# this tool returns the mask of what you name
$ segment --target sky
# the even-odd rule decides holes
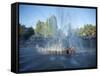
[[[37,21],[39,20],[45,22],[46,22],[47,18],[51,17],[49,16],[55,15],[57,19],[57,22],[58,28],[66,27],[65,26],[70,23],[73,28],[78,28],[84,26],[84,24],[89,24],[96,25],[96,9],[82,8],[66,7],[58,7],[54,6],[56,7],[50,6],[45,6],[29,5],[21,5],[20,3],[19,8],[19,23],[26,26],[27,27],[31,27],[35,28],[36,26]]]

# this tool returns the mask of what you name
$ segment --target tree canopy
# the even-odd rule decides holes
[[[45,21],[47,22],[43,22],[39,20],[38,21],[36,25],[36,27],[35,32],[40,35],[44,37],[50,37],[55,35],[56,34],[57,26],[57,21],[55,16],[52,16]]]
[[[91,24],[85,24],[87,25],[83,25],[85,26],[79,29],[79,35],[82,36],[88,36],[95,37],[96,35],[96,26],[94,26]]]
[[[28,28],[24,26],[26,25],[23,25],[19,24],[19,34],[20,38],[22,38],[26,40],[32,35],[35,33],[33,28],[32,27],[28,27]]]

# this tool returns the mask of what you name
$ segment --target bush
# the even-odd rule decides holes
[[[25,40],[29,39],[30,36],[34,34],[35,34],[34,31],[35,30],[31,27],[27,28],[28,27],[24,27],[26,26],[24,25],[19,24],[19,33],[20,39],[24,39]]]

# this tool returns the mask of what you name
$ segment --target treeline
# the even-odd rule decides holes
[[[19,32],[20,38],[26,40],[32,36],[32,35],[47,38],[45,37],[49,37],[58,36],[56,37],[60,36],[64,36],[63,31],[64,30],[58,29],[57,25],[57,21],[56,16],[53,15],[49,17],[45,22],[38,20],[36,24],[36,28],[28,27],[24,26],[26,25],[19,24]],[[76,35],[83,37],[96,37],[96,26],[95,26],[91,24],[85,24],[87,25],[83,25],[85,26],[78,29],[74,29],[77,31],[74,31],[75,32]],[[68,30],[68,28],[63,28],[66,29],[66,32],[68,32],[67,30]],[[73,31],[74,30],[71,30],[69,29],[69,31],[70,32],[70,31],[73,32]],[[69,34],[71,34],[69,33],[67,33]]]
[[[19,26],[20,32],[19,32],[21,40],[22,39],[26,39],[24,40],[28,39],[31,35],[33,35],[41,37],[51,37],[56,35],[58,27],[57,26],[57,20],[55,16],[53,15],[49,17],[45,22],[38,20],[36,24],[36,28],[35,29],[31,27],[27,27],[29,28],[25,27],[25,25],[19,24]]]
[[[19,24],[19,33],[20,39],[27,40],[31,35],[35,34],[35,32],[33,28],[32,27],[28,27],[28,28],[24,26],[26,25],[23,25]]]
[[[79,36],[84,37],[96,37],[96,26],[95,26],[91,24],[87,24],[85,25],[84,26],[84,27],[79,28],[78,32]]]
[[[54,36],[57,32],[56,33],[57,29],[57,21],[55,16],[53,14],[52,16],[48,18],[45,22],[40,21],[40,20],[37,22],[35,31],[36,33],[37,34],[44,37],[50,37]]]

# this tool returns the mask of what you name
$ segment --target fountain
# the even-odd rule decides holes
[[[70,55],[75,53],[75,49],[72,44],[74,42],[71,42],[70,37],[72,40],[72,37],[71,30],[72,32],[71,28],[71,24],[67,21],[66,23],[65,19],[66,21],[66,17],[68,17],[68,13],[67,15],[63,10],[64,9],[57,9],[59,10],[58,13],[59,11],[58,15],[57,15],[60,20],[59,24],[60,26],[60,28],[56,27],[59,25],[57,25],[57,21],[55,17],[56,16],[52,16],[49,20],[48,18],[48,23],[50,23],[54,28],[53,27],[54,31],[53,29],[54,34],[51,40],[47,41],[47,43],[45,47],[41,47],[37,46],[38,51],[43,54],[50,54],[54,55],[52,54],[57,55],[65,55],[70,54]],[[67,41],[67,44],[64,45],[64,41],[66,43]],[[61,26],[62,24],[62,28]]]
[[[37,48],[40,53],[46,54],[50,54],[63,55],[78,53],[85,52],[84,47],[82,43],[83,43],[81,38],[80,38],[76,35],[74,31],[75,31],[75,28],[72,28],[71,19],[72,21],[72,19],[69,12],[64,11],[64,9],[62,9],[58,8],[57,11],[57,13],[55,17],[54,15],[49,18],[48,21],[48,25],[51,25],[53,28],[53,33],[54,33],[51,39],[47,41],[46,40],[47,44],[46,43],[45,47],[39,47]]]

